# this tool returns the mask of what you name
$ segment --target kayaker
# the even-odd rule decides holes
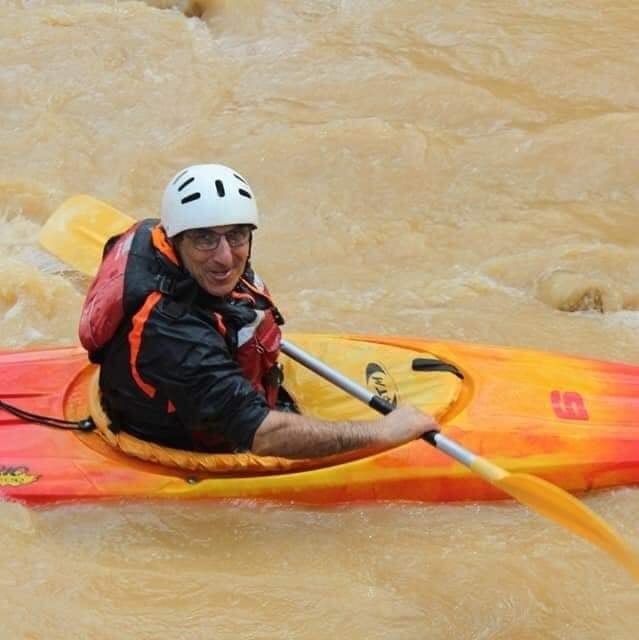
[[[250,266],[253,232],[258,226],[258,211],[252,189],[239,173],[224,165],[208,164],[188,167],[171,179],[162,198],[160,219],[145,219],[106,244],[101,267],[87,295],[80,322],[80,338],[92,361],[101,364],[100,383],[103,405],[112,422],[112,428],[167,447],[201,451],[250,451],[256,454],[294,458],[323,456],[361,448],[380,449],[409,441],[436,427],[434,419],[411,406],[402,406],[380,420],[355,422],[329,422],[292,412],[294,404],[283,389],[278,361],[282,319],[264,283]]]

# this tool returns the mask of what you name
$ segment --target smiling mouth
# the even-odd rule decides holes
[[[207,272],[207,277],[213,280],[218,281],[224,281],[228,279],[232,272],[233,271],[229,269],[224,271],[216,272],[211,271]]]

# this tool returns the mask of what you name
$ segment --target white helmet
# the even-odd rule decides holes
[[[215,164],[193,165],[181,171],[170,181],[163,194],[161,206],[161,221],[169,239],[186,230],[214,226],[221,226],[237,224],[250,224],[256,229],[258,225],[258,210],[251,188],[242,176],[229,167]]]

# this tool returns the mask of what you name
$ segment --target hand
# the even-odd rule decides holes
[[[397,408],[383,418],[379,421],[380,431],[380,437],[385,441],[392,445],[405,443],[416,439],[428,431],[437,430],[440,428],[434,417],[421,411],[412,405],[405,405]]]

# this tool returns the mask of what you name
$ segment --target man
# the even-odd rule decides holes
[[[228,167],[212,164],[191,166],[178,173],[169,183],[162,198],[161,220],[145,220],[107,243],[102,265],[86,299],[80,323],[80,337],[92,360],[101,363],[100,384],[103,404],[115,430],[121,429],[143,439],[179,449],[210,451],[251,451],[256,454],[299,458],[329,455],[361,448],[379,450],[412,440],[437,427],[433,418],[408,405],[374,422],[327,422],[279,409],[283,393],[278,359],[282,319],[267,290],[249,263],[253,232],[258,226],[258,212],[253,193],[245,179]]]

